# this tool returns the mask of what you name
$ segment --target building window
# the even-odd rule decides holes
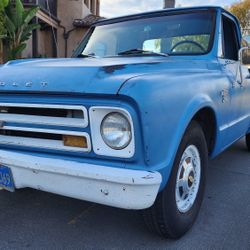
[[[84,0],[85,5],[89,8],[89,1],[88,0]]]

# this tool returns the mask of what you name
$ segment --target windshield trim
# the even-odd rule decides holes
[[[108,20],[102,21],[99,22],[92,25],[88,31],[84,36],[80,44],[73,54],[72,57],[78,57],[83,51],[86,46],[86,45],[95,29],[97,27],[108,25],[113,23],[117,23],[131,21],[141,19],[147,19],[156,17],[176,15],[194,13],[200,13],[209,12],[213,15],[212,22],[212,29],[210,37],[210,39],[207,51],[203,52],[191,53],[170,53],[167,55],[172,56],[197,56],[208,55],[212,50],[214,46],[215,33],[216,29],[216,20],[217,14],[218,12],[216,8],[206,8],[202,9],[189,9],[179,10],[171,12],[172,11],[166,12],[162,12],[150,13],[149,15],[137,16],[132,16],[129,18],[130,16],[128,16],[124,19],[119,20],[119,18],[110,19],[112,20],[112,22],[108,22]],[[119,55],[115,55],[113,56],[108,56],[111,57],[116,57]],[[139,56],[148,56],[143,54]],[[104,57],[99,57],[102,58],[106,58]],[[132,56],[134,55],[130,55],[128,56]]]

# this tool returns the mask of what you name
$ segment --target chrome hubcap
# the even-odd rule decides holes
[[[193,205],[197,196],[199,188],[201,175],[201,161],[199,152],[196,146],[190,144],[186,149],[182,155],[178,170],[176,184],[176,188],[175,195],[177,207],[181,213],[185,213],[189,211]]]

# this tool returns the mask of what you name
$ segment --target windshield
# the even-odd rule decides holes
[[[149,55],[145,52],[159,53],[171,55],[182,55],[205,54],[209,52],[212,43],[214,26],[214,12],[201,11],[194,13],[187,13],[147,18],[125,21],[97,26],[95,27],[90,35],[84,39],[81,45],[81,56],[89,56],[106,57],[136,55]]]

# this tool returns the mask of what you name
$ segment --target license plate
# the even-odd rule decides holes
[[[1,166],[0,167],[0,187],[2,187],[2,188],[11,192],[14,192],[15,188],[13,179],[11,169],[9,167]]]

